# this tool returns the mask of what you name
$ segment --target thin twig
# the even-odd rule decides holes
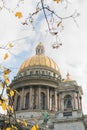
[[[46,13],[45,12],[45,8],[43,2],[43,0],[41,0],[42,7],[44,14],[48,27],[48,28],[50,32],[50,28],[49,24]]]

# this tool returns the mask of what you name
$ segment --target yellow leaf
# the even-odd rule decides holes
[[[10,87],[7,87],[7,90],[10,90]]]
[[[5,110],[7,109],[7,107],[5,103],[0,104],[2,105],[2,109]]]
[[[0,100],[0,105],[2,105],[2,100]]]
[[[14,91],[12,90],[10,90],[10,95],[11,97],[14,96]]]
[[[13,113],[13,108],[9,105],[8,104],[7,109]]]
[[[14,91],[12,90],[10,90],[10,95],[11,97],[14,96]]]
[[[11,71],[10,69],[6,69],[5,71],[4,69],[4,75],[8,75]]]
[[[39,127],[37,123],[35,126],[37,130],[39,129]]]
[[[37,130],[35,126],[34,126],[30,129],[33,130]]]
[[[4,55],[4,59],[5,61],[8,57],[8,53],[5,53]]]
[[[9,84],[10,82],[9,78],[5,79],[6,84]]]
[[[10,81],[7,74],[4,74],[3,76],[7,85],[8,83],[9,85]]]
[[[53,0],[58,3],[62,0]]]
[[[7,130],[11,130],[11,128],[9,127],[7,128],[5,129]]]
[[[4,88],[4,83],[0,83],[0,87]]]
[[[8,77],[8,75],[3,74],[4,79],[7,79]]]
[[[8,102],[8,99],[4,98],[3,99],[5,103]]]
[[[27,122],[25,121],[23,121],[23,123],[26,127],[27,126]]]
[[[21,12],[16,12],[15,16],[19,18],[19,20],[22,16],[23,17]]]
[[[13,44],[11,43],[9,43],[9,47],[12,48],[13,46]]]
[[[33,120],[36,122],[37,122],[37,120],[34,116]]]
[[[12,125],[12,130],[18,130],[18,128],[16,126]]]

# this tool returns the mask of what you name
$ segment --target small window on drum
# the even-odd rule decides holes
[[[24,76],[28,75],[27,74],[26,70],[24,73]]]
[[[53,75],[54,79],[56,76],[56,74],[54,72]]]
[[[48,72],[49,77],[50,76],[50,72]]]
[[[36,75],[40,74],[39,73],[39,71],[36,71]]]
[[[51,76],[50,75],[50,71],[47,71],[47,75]]]
[[[30,75],[33,75],[33,71],[30,71]]]
[[[47,70],[46,73],[47,77],[49,75]]]
[[[42,71],[42,75],[45,75],[45,73],[46,72]]]
[[[42,73],[42,71],[40,69],[39,72],[40,76]]]

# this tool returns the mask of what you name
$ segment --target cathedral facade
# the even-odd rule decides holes
[[[82,96],[83,92],[81,86],[79,86],[75,80],[71,80],[70,77],[69,73],[67,73],[67,76],[65,80],[63,80],[58,66],[51,58],[45,55],[45,49],[42,43],[39,43],[36,48],[36,54],[33,56],[25,60],[20,67],[16,76],[12,82],[10,86],[13,90],[17,90],[19,94],[16,94],[14,100],[14,108],[17,114],[18,119],[19,118],[24,118],[28,120],[33,116],[39,118],[39,122],[40,126],[42,122],[43,125],[42,117],[42,113],[44,112],[48,112],[49,114],[49,118],[47,122],[46,122],[49,129],[50,130],[86,130],[86,126],[84,120],[85,119],[82,112]]]

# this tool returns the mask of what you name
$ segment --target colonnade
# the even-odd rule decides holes
[[[23,88],[20,90],[19,91],[19,95],[16,94],[15,97],[14,102],[14,106],[16,110],[22,110],[27,108],[25,108],[25,104],[26,100],[29,101],[26,103],[28,103],[28,107],[27,109],[37,109],[44,110],[42,109],[47,110],[53,110],[57,111],[57,105],[58,107],[57,102],[57,93],[55,89],[53,88],[51,88],[47,86],[44,87],[40,86],[31,86],[27,87],[27,89]],[[29,99],[27,99],[26,98],[26,96],[29,92]],[[53,98],[55,99],[52,99]]]
[[[55,88],[53,88],[46,86],[30,86],[26,88],[23,88],[19,91],[20,95],[17,95],[16,93],[14,101],[14,106],[16,110],[23,110],[27,109],[30,110],[28,109],[32,110],[30,109],[46,110],[60,111],[64,111],[65,110],[63,109],[68,109],[69,106],[69,109],[77,110],[82,110],[82,103],[81,98],[79,94],[74,92],[72,93],[73,92],[69,92],[69,94],[65,92],[66,93],[58,93]],[[64,99],[66,95],[70,95],[68,97],[72,96],[71,97],[71,106],[68,104],[66,108],[65,108],[64,103]],[[70,99],[67,99],[67,102],[70,102]]]

